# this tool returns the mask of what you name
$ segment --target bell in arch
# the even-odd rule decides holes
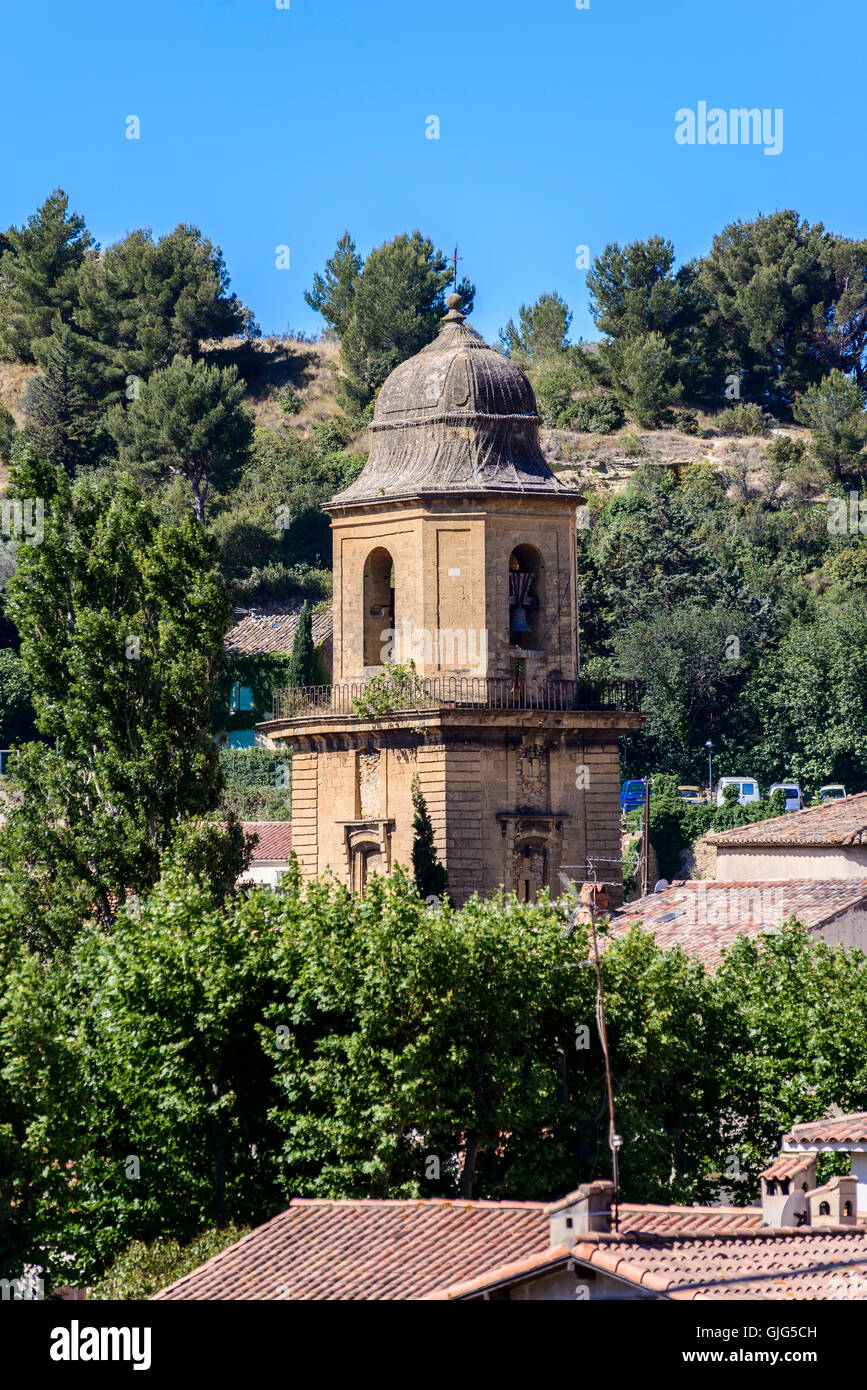
[[[530,625],[527,620],[525,610],[523,606],[518,606],[515,610],[511,623],[511,631],[519,633],[525,633],[531,631]]]

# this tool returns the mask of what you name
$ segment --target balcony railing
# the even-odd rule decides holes
[[[576,711],[637,711],[640,707],[640,684],[634,681],[526,680],[499,678],[452,677],[416,678],[410,683],[403,681],[384,682],[379,676],[367,681],[308,687],[290,687],[274,690],[272,719],[276,720],[336,716],[388,717],[391,713],[446,709]]]

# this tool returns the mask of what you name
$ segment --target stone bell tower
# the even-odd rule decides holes
[[[580,681],[577,614],[576,508],[584,499],[551,474],[540,449],[535,397],[524,371],[484,343],[465,323],[460,296],[453,293],[437,339],[390,374],[379,394],[371,428],[372,448],[362,475],[326,507],[332,517],[334,573],[334,683],[332,687],[275,692],[274,717],[260,727],[273,739],[293,747],[293,845],[307,877],[331,872],[360,890],[369,874],[412,863],[412,785],[416,777],[426,800],[454,902],[503,886],[525,900],[561,891],[560,870],[575,878],[619,878],[619,733],[641,726],[643,716],[629,709],[633,693],[625,686],[589,687]],[[372,678],[386,676],[385,663],[411,663],[411,675],[386,685],[375,708],[357,704]]]

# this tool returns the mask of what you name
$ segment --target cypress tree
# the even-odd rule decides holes
[[[414,834],[412,860],[415,882],[420,894],[425,898],[432,896],[445,899],[448,894],[448,882],[446,868],[439,862],[434,842],[433,829],[426,804],[417,779],[413,779],[412,798],[414,810],[413,827]]]
[[[310,686],[313,682],[314,645],[312,635],[312,611],[306,599],[300,613],[287,672],[287,681],[290,686]]]

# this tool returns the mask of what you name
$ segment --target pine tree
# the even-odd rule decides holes
[[[185,357],[176,357],[169,367],[154,372],[125,410],[117,405],[108,415],[106,425],[118,444],[121,463],[133,469],[138,475],[161,479],[174,475],[184,477],[190,484],[196,516],[203,523],[206,503],[212,487],[222,491],[232,486],[247,459],[253,435],[253,421],[243,404],[245,389],[235,366],[224,369]]]
[[[97,410],[91,394],[86,389],[80,359],[80,350],[70,329],[65,328],[50,353],[42,374],[31,382],[25,401],[26,434],[43,460],[55,468],[61,466],[71,478],[79,468],[93,465],[98,459],[104,437],[96,421]]]
[[[76,325],[92,344],[93,361],[103,394],[119,399],[133,378],[146,379],[156,370],[167,368],[175,356],[199,357],[202,341],[240,334],[255,337],[259,331],[250,312],[234,294],[228,294],[229,279],[220,250],[195,227],[182,224],[155,243],[149,229],[136,230],[83,266],[79,279],[80,304],[76,312]]]
[[[417,231],[401,235],[371,251],[363,265],[347,232],[338,244],[337,251],[326,265],[325,278],[315,277],[313,290],[306,293],[307,300],[338,332],[345,375],[341,379],[340,399],[349,410],[358,411],[366,407],[391,371],[436,338],[445,308],[445,298],[452,276],[447,257]],[[457,285],[463,299],[463,313],[470,314],[476,288],[464,279]]]
[[[412,800],[414,809],[413,828],[414,836],[412,854],[412,860],[415,883],[422,897],[448,898],[448,881],[446,868],[439,862],[434,842],[433,829],[426,804],[417,779],[414,779],[412,786]]]
[[[4,236],[8,247],[0,259],[0,354],[30,362],[45,360],[49,343],[59,324],[68,324],[78,304],[78,275],[85,260],[95,253],[96,248],[81,216],[68,213],[68,196],[57,188],[22,228],[10,227]]]
[[[543,294],[532,306],[520,305],[518,327],[511,318],[499,335],[501,346],[515,360],[525,365],[536,365],[544,360],[565,352],[567,345],[567,337],[573,316],[566,303],[560,295],[555,292]]]
[[[314,648],[312,633],[312,611],[306,599],[300,613],[287,671],[287,685],[299,687],[308,686],[313,683]]]

